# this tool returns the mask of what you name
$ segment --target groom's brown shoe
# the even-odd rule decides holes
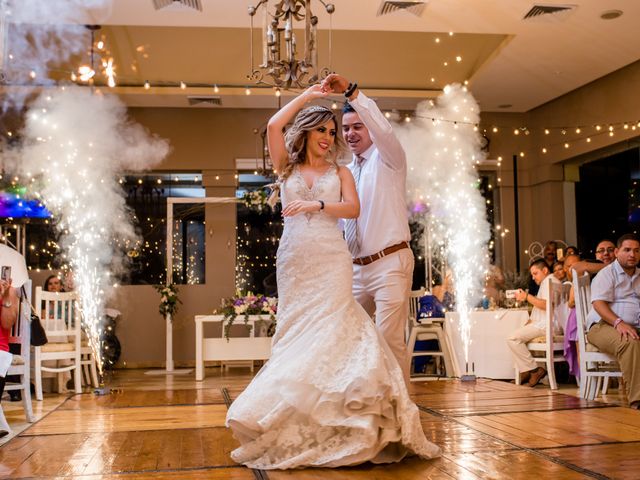
[[[533,371],[535,371],[535,369],[533,370],[519,373],[519,381],[520,385],[522,385],[527,384],[530,378]]]
[[[537,369],[532,372],[528,384],[530,387],[534,387],[547,375],[547,371],[542,367],[538,367]]]

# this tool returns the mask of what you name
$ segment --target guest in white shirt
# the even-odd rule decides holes
[[[529,386],[533,387],[538,384],[548,372],[542,367],[538,367],[531,353],[525,345],[534,338],[546,335],[546,304],[548,300],[548,282],[559,282],[549,269],[548,265],[544,259],[538,259],[531,264],[530,271],[532,278],[539,287],[537,295],[533,295],[521,289],[516,292],[516,298],[519,302],[526,301],[533,306],[528,324],[514,331],[507,340],[507,345],[511,349],[514,360],[520,373],[520,384],[527,382]]]
[[[365,96],[356,85],[339,74],[329,74],[323,82],[323,89],[330,92],[343,93],[348,101],[343,110],[342,124],[343,134],[353,155],[352,162],[348,165],[355,179],[361,206],[359,218],[345,221],[345,236],[354,260],[353,294],[369,314],[375,313],[376,325],[396,357],[408,382],[409,376],[410,358],[406,347],[404,335],[408,312],[408,299],[411,287],[414,264],[413,254],[409,247],[410,233],[406,200],[406,180],[407,170],[406,155],[391,126],[374,101]]]
[[[640,409],[640,371],[638,367],[640,360],[640,269],[638,265],[640,261],[640,240],[635,234],[626,234],[618,239],[615,254],[616,259],[597,274],[591,285],[591,296],[592,308],[587,316],[588,330],[587,336],[589,343],[594,345],[601,351],[616,357],[620,365],[622,375],[628,386],[628,398],[631,408]]]

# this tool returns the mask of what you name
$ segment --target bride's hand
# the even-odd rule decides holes
[[[330,93],[324,90],[321,84],[315,84],[306,89],[303,93],[304,96],[307,101],[311,101],[316,99],[323,98],[327,97]]]
[[[302,213],[313,212],[320,211],[320,202],[314,201],[295,200],[290,203],[284,208],[282,212],[282,216],[287,217],[293,216]]]

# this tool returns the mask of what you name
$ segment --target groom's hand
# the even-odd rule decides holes
[[[322,88],[325,92],[330,93],[344,93],[349,85],[349,81],[344,77],[338,74],[329,74],[322,82]]]

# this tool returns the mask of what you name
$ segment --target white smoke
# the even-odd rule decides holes
[[[125,107],[117,98],[98,95],[88,88],[72,87],[50,88],[68,77],[79,65],[68,66],[71,59],[87,63],[86,53],[90,48],[90,31],[84,26],[98,24],[109,15],[111,0],[0,0],[0,74],[6,86],[1,110],[13,109],[19,112],[26,106],[25,125],[20,134],[21,140],[19,148],[2,152],[4,167],[37,180],[40,198],[54,216],[54,221],[61,234],[61,245],[74,277],[74,285],[79,294],[82,317],[93,351],[99,360],[103,311],[114,281],[112,275],[120,271],[124,265],[121,250],[113,247],[116,242],[125,246],[134,242],[136,238],[117,179],[120,173],[150,168],[167,156],[168,143],[153,137],[141,127],[128,121]],[[44,85],[46,93],[38,93]]]
[[[415,120],[396,129],[407,154],[408,168],[408,199],[412,204],[425,205],[427,212],[425,226],[429,231],[432,245],[443,245],[447,263],[452,272],[455,291],[456,308],[460,315],[460,329],[465,349],[465,358],[468,358],[469,332],[470,327],[468,313],[481,300],[488,263],[488,242],[490,238],[490,227],[486,219],[485,201],[478,188],[478,175],[473,166],[485,158],[481,148],[481,138],[475,127],[479,122],[479,108],[475,100],[465,87],[454,85],[445,87],[444,92],[436,101],[421,102],[418,106]]]
[[[125,106],[115,97],[92,94],[86,87],[59,88],[40,96],[27,113],[25,126],[22,132],[23,145],[18,153],[21,173],[28,177],[36,177],[41,199],[58,222],[56,226],[62,234],[61,243],[74,276],[74,282],[80,297],[82,316],[96,355],[100,353],[99,342],[104,307],[114,281],[111,275],[123,266],[121,252],[114,247],[114,239],[127,245],[135,241],[135,233],[131,224],[122,190],[116,179],[122,172],[150,168],[162,160],[170,150],[167,142],[152,136],[139,125],[127,120]]]

